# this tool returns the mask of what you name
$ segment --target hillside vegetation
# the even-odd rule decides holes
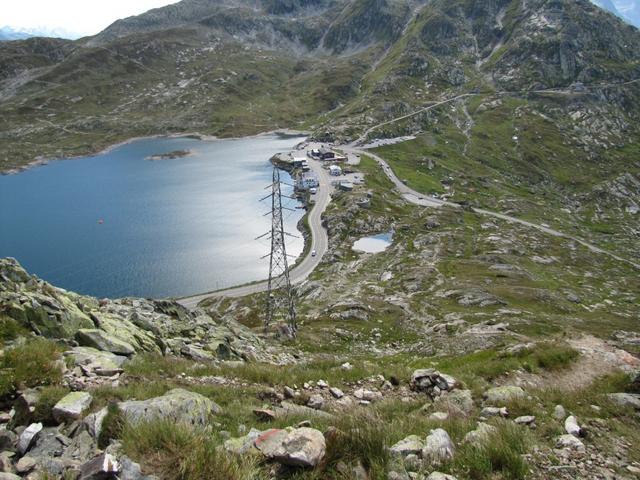
[[[136,136],[163,134],[238,136],[285,128],[309,131],[312,137],[347,153],[365,182],[348,192],[335,190],[323,216],[330,247],[309,279],[295,287],[299,329],[296,339],[276,335],[279,329],[263,330],[265,295],[209,298],[192,310],[171,299],[98,299],[63,290],[27,273],[15,259],[0,259],[0,479],[243,479],[402,480],[640,479],[640,353],[638,252],[640,201],[640,32],[586,0],[185,0],[115,23],[95,37],[72,41],[38,38],[0,43],[0,171],[20,169],[35,161],[87,154]],[[384,232],[394,237],[386,251],[370,255],[353,249],[355,240]],[[421,195],[449,201],[438,208],[418,206],[399,193],[403,183]]]

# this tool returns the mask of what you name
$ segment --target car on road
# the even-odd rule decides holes
[[[317,253],[315,249],[311,251],[311,256],[314,257],[318,254]]]

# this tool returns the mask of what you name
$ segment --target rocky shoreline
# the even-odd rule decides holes
[[[5,170],[0,170],[0,175],[15,175],[30,169],[47,165],[52,161],[75,160],[84,158],[88,156],[96,156],[108,153],[115,149],[139,140],[166,138],[190,138],[205,141],[228,140],[255,138],[267,135],[280,135],[286,137],[306,136],[309,132],[289,129],[277,129],[253,135],[242,137],[221,137],[194,132],[190,133],[161,134],[133,137],[110,145],[104,148],[88,150],[85,154],[59,157],[55,158],[50,157],[44,158],[38,158],[22,166]]]

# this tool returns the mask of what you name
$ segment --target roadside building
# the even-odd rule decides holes
[[[294,167],[297,168],[303,168],[306,163],[306,157],[293,157],[293,161],[292,162]]]
[[[319,151],[319,158],[322,160],[332,160],[335,158],[336,154],[331,150],[327,149],[323,147]]]
[[[319,184],[318,178],[312,173],[308,172],[302,174],[298,179],[296,183],[296,188],[302,191],[306,191],[313,188],[318,188]]]
[[[338,184],[338,188],[343,191],[352,191],[354,188],[354,186],[352,182],[347,181],[343,181]]]
[[[341,176],[342,174],[342,168],[336,165],[332,165],[329,167],[329,171],[330,175],[335,176]]]

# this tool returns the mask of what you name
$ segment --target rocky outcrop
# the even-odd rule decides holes
[[[45,337],[81,344],[67,353],[79,367],[93,371],[99,375],[109,376],[118,371],[127,358],[142,352],[170,354],[203,360],[268,359],[263,343],[248,329],[231,320],[217,321],[202,311],[191,311],[172,301],[164,300],[159,301],[131,298],[112,300],[83,296],[57,288],[27,273],[13,258],[0,259],[0,319],[10,319],[26,329]]]

